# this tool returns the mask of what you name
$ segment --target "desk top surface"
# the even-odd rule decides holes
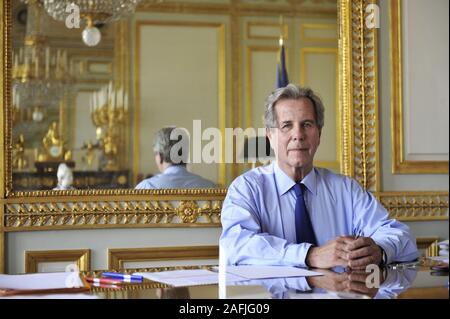
[[[429,267],[422,266],[417,268],[394,269],[385,267],[380,276],[381,284],[377,286],[373,276],[368,279],[370,273],[323,270],[315,270],[321,272],[325,276],[309,277],[297,277],[240,281],[225,286],[214,285],[194,286],[175,288],[146,279],[141,283],[128,283],[121,285],[118,289],[91,287],[91,294],[99,298],[106,299],[213,299],[219,298],[242,299],[365,299],[369,298],[382,299],[392,299],[429,298],[436,299],[449,298],[449,292],[448,288],[449,278],[448,272],[439,272],[431,271]]]

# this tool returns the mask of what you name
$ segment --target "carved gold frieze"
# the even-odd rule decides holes
[[[448,220],[449,210],[449,197],[448,192],[412,192],[408,193],[402,192],[384,192],[377,195],[377,196],[383,205],[389,212],[391,218],[406,221],[431,220]]]
[[[192,201],[182,201],[180,205],[178,206],[177,210],[177,214],[181,219],[184,223],[192,223],[196,221],[198,217],[200,209],[196,203]]]
[[[5,231],[12,231],[40,229],[101,228],[114,227],[164,227],[197,226],[216,227],[220,225],[221,200],[209,200],[198,202],[191,200],[172,201],[162,200],[136,200],[132,201],[78,201],[58,202],[10,203],[6,205],[4,216]]]

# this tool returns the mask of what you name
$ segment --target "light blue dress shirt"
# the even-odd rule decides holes
[[[276,162],[266,166],[256,168],[236,178],[230,186],[223,204],[221,218],[223,230],[220,240],[221,253],[228,263],[233,265],[242,264],[283,265],[306,267],[305,258],[311,245],[307,243],[296,244],[295,223],[294,213],[296,197],[293,187],[295,183],[289,176],[280,169]],[[377,201],[373,195],[366,191],[353,179],[322,168],[315,168],[301,181],[307,188],[305,195],[306,205],[319,246],[339,236],[360,234],[361,236],[370,237],[385,250],[387,264],[394,261],[409,261],[418,258],[418,253],[415,241],[411,236],[407,226],[395,220],[389,219],[387,210]]]
[[[214,183],[198,175],[188,172],[184,165],[172,165],[165,169],[163,173],[144,180],[139,183],[134,189],[143,189],[180,188],[215,188],[216,186]]]

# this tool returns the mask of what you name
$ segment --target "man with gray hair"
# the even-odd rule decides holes
[[[266,132],[276,157],[276,161],[266,166],[254,169],[238,177],[230,186],[223,204],[221,218],[223,230],[220,240],[221,254],[228,264],[286,265],[303,267],[328,268],[340,266],[358,269],[363,269],[370,264],[390,263],[396,261],[410,261],[419,257],[415,242],[411,236],[407,226],[395,220],[389,219],[388,213],[372,194],[366,191],[352,178],[334,173],[326,169],[313,167],[313,159],[319,145],[324,119],[324,107],[320,99],[312,90],[291,84],[278,89],[269,96],[266,102],[265,120]]]
[[[214,183],[198,175],[188,172],[185,165],[188,161],[189,137],[186,131],[182,129],[174,127],[166,127],[159,130],[156,134],[154,141],[153,149],[155,156],[155,161],[158,168],[161,173],[150,178],[145,179],[138,184],[134,189],[149,189],[172,188],[213,188],[217,186]]]

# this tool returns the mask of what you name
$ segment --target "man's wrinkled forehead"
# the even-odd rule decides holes
[[[275,105],[274,103],[274,108],[276,119],[279,124],[280,121],[289,120],[285,118],[287,118],[292,117],[294,113],[294,109],[287,108],[283,108],[281,111],[279,107],[276,107],[283,102],[286,101],[303,101],[307,102],[304,105],[306,105],[310,104],[312,108],[313,113],[314,111],[314,104],[312,100],[307,97],[301,97],[297,99],[291,98],[285,98],[278,100]],[[314,116],[315,118],[315,114],[314,112]],[[309,104],[308,102],[305,101],[309,101]]]

